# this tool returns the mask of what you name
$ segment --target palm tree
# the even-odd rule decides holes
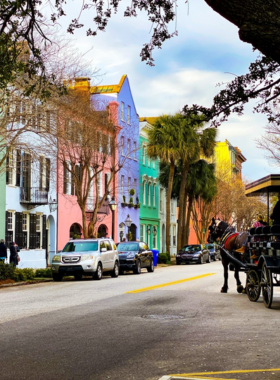
[[[182,117],[180,114],[173,115],[164,115],[157,118],[152,127],[148,133],[148,138],[147,153],[152,158],[159,158],[163,162],[168,163],[170,166],[168,181],[166,200],[166,244],[168,253],[170,253],[170,209],[171,195],[174,175],[175,163],[180,157],[180,148],[182,139],[180,126]]]
[[[201,155],[203,155],[208,158],[214,153],[216,133],[216,129],[212,128],[204,128],[204,121],[202,116],[198,115],[195,115],[187,118],[183,118],[184,122],[182,125],[184,128],[182,132],[183,140],[181,149],[182,169],[182,177],[180,185],[179,204],[178,231],[177,248],[180,249],[184,240],[183,237],[185,234],[186,202],[187,196],[186,190],[187,178],[191,164],[199,160]]]

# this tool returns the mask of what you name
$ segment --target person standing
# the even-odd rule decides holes
[[[13,264],[14,266],[18,265],[17,254],[16,244],[13,241],[10,246],[10,264]]]
[[[264,226],[264,224],[263,217],[260,215],[258,215],[258,219],[253,225],[253,227],[257,228],[258,227]]]
[[[5,242],[2,238],[0,241],[0,262],[1,262],[5,263],[4,262],[7,258],[7,248],[5,244]]]
[[[270,214],[270,218],[273,220],[273,225],[279,224],[280,226],[280,193],[278,193],[278,200],[275,206],[271,215]]]

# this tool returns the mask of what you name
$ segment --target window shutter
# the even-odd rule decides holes
[[[36,247],[36,214],[30,214],[30,227],[29,244],[29,248],[31,249],[35,249]]]
[[[18,245],[21,249],[23,245],[23,239],[22,222],[22,213],[18,212],[16,212],[15,215],[15,241]]]
[[[50,159],[48,158],[46,158],[46,191],[49,191],[50,185]]]
[[[42,238],[42,247],[43,249],[47,249],[47,237],[46,222],[46,215],[43,215],[43,223]]]
[[[43,189],[43,180],[44,170],[43,172],[44,166],[44,161],[43,163],[44,157],[42,156],[40,156],[39,161],[40,159],[39,166],[40,164],[39,175],[39,190],[42,191]]]
[[[6,215],[5,228],[5,240],[7,247],[9,243],[10,243],[9,240],[8,223],[8,211],[6,211]]]
[[[18,148],[18,150],[16,150],[16,186],[20,186],[21,172],[21,152]]]
[[[63,193],[66,194],[67,194],[67,185],[68,177],[67,173],[68,174],[67,168],[66,164],[67,166],[66,162],[63,163],[64,169],[64,178],[63,189]]]

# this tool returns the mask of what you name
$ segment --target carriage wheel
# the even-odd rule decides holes
[[[259,273],[255,270],[251,269],[248,273],[247,275],[246,282],[246,292],[250,301],[252,302],[256,302],[259,298],[261,290],[260,281],[260,277]]]
[[[261,283],[262,289],[263,301],[265,305],[265,307],[270,308],[272,303],[273,297],[273,286],[271,270],[268,269],[265,263],[264,262],[262,269]]]

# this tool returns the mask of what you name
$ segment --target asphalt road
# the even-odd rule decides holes
[[[141,275],[126,274],[116,279],[105,277],[100,281],[84,280],[79,282],[67,281],[0,289],[0,380],[52,380],[56,379],[101,380],[157,380],[165,375],[180,374],[206,373],[208,378],[263,380],[280,379],[280,323],[280,289],[276,288],[273,306],[271,310],[265,308],[261,300],[252,304],[245,295],[237,294],[233,273],[229,274],[229,294],[221,294],[220,289],[223,281],[222,266],[219,261],[210,264],[177,266],[158,268],[152,274],[143,269]],[[246,371],[237,373],[224,373],[227,371]],[[241,278],[245,283],[245,275],[241,273]],[[262,372],[251,372],[260,368]],[[269,373],[264,370],[277,369]]]

